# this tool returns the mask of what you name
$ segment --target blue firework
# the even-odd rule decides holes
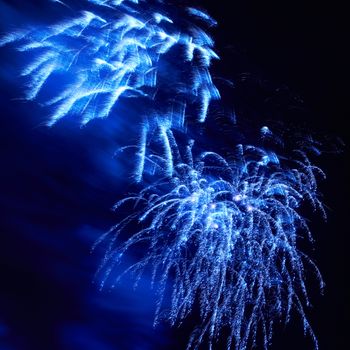
[[[119,211],[132,202],[132,210],[96,243],[107,243],[107,248],[100,270],[103,275],[101,287],[112,278],[111,273],[133,247],[142,247],[141,258],[123,273],[136,273],[136,282],[149,266],[152,270],[153,282],[157,283],[159,295],[155,323],[164,318],[172,325],[181,324],[198,304],[200,311],[201,325],[192,333],[187,347],[196,349],[207,340],[211,349],[221,334],[227,334],[227,349],[243,350],[255,345],[260,332],[265,350],[270,342],[274,324],[282,320],[289,322],[292,311],[300,315],[305,331],[310,334],[317,349],[317,341],[303,309],[309,304],[304,274],[306,265],[312,268],[322,288],[323,282],[316,265],[298,247],[299,236],[313,241],[306,220],[301,214],[304,203],[308,202],[314,210],[324,211],[318,195],[316,179],[324,176],[321,170],[312,164],[303,150],[294,151],[289,157],[279,157],[277,153],[260,147],[240,144],[225,157],[210,151],[193,151],[194,141],[186,141],[187,121],[206,122],[211,101],[221,98],[210,73],[211,60],[219,58],[213,50],[214,42],[202,28],[217,25],[207,13],[194,8],[173,7],[161,0],[82,0],[85,11],[76,11],[74,1],[53,0],[57,6],[65,6],[68,18],[48,27],[40,25],[8,34],[0,39],[0,46],[12,44],[27,57],[29,62],[20,74],[27,79],[26,99],[39,101],[53,111],[47,123],[50,127],[66,116],[79,116],[82,124],[114,114],[121,118],[130,116],[118,113],[118,107],[127,99],[133,99],[144,108],[134,110],[138,113],[139,140],[135,146],[137,159],[134,177],[137,182],[142,182],[144,174],[150,175],[151,184],[135,195],[122,198],[115,206]],[[263,139],[274,138],[269,128],[263,127],[260,134]],[[180,131],[187,146],[177,144],[174,130]],[[166,293],[170,293],[170,305],[164,309]]]
[[[169,7],[156,0],[157,7],[150,1],[112,1],[86,0],[82,2],[88,9],[50,26],[45,25],[11,33],[1,39],[0,45],[15,43],[17,50],[26,53],[30,61],[20,74],[28,79],[27,84],[26,100],[37,100],[49,82],[55,85],[53,96],[45,99],[44,104],[51,107],[52,113],[47,125],[52,125],[67,115],[79,115],[83,125],[96,118],[104,118],[110,115],[121,97],[143,97],[154,101],[151,109],[143,112],[150,118],[170,120],[174,127],[184,128],[186,104],[192,104],[195,108],[198,121],[203,122],[206,118],[211,99],[219,99],[219,93],[212,81],[209,68],[212,59],[218,57],[213,50],[213,40],[199,27],[188,20],[198,18],[203,23],[212,25],[216,22],[203,12],[192,8],[183,10],[184,17],[170,11]],[[70,2],[55,1],[68,7]],[[67,80],[63,85],[62,78]]]
[[[169,158],[154,154],[145,159],[155,171],[164,177],[134,196],[130,196],[118,201],[115,207],[119,209],[131,201],[137,207],[100,240],[109,242],[101,268],[104,274],[102,285],[110,278],[110,274],[131,248],[141,246],[144,251],[143,257],[123,273],[133,273],[140,278],[145,269],[151,266],[153,279],[159,281],[159,301],[154,323],[163,317],[172,325],[180,323],[190,314],[196,304],[200,306],[201,326],[192,333],[187,349],[197,349],[206,338],[211,348],[224,329],[228,329],[227,349],[233,348],[242,350],[256,344],[257,332],[261,329],[265,350],[270,343],[274,322],[284,320],[287,324],[293,309],[300,315],[305,331],[311,335],[317,349],[317,341],[305,315],[304,306],[309,304],[304,275],[305,264],[312,267],[322,287],[323,282],[317,267],[298,247],[298,238],[304,236],[312,240],[306,221],[300,213],[302,203],[309,202],[315,210],[324,211],[317,192],[316,176],[324,176],[320,169],[312,165],[303,151],[296,151],[292,160],[282,162],[276,154],[257,147],[238,145],[228,161],[218,154],[211,152],[201,152],[194,160],[191,142],[183,159],[173,160],[171,166],[173,170],[172,177],[168,176]],[[164,295],[168,292],[166,286],[170,282],[171,286],[169,311],[162,310]],[[126,241],[119,243],[118,236],[135,231]]]

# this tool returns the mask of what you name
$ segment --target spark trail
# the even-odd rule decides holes
[[[304,304],[309,305],[308,293],[305,285],[304,270],[306,265],[312,268],[322,288],[323,284],[322,278],[315,264],[298,247],[298,239],[302,237],[313,241],[306,221],[299,212],[302,204],[309,202],[313,209],[325,212],[317,194],[316,177],[324,175],[320,169],[312,165],[303,151],[295,151],[292,166],[286,161],[282,162],[276,154],[257,147],[238,145],[229,162],[214,152],[202,152],[193,160],[192,143],[188,146],[184,157],[171,165],[174,169],[173,177],[168,178],[169,158],[151,154],[146,161],[165,177],[133,196],[127,197],[117,202],[115,208],[119,210],[131,201],[137,207],[96,243],[108,242],[108,247],[100,269],[104,277],[102,285],[110,278],[111,271],[122,262],[124,254],[138,246],[143,247],[143,257],[124,271],[141,278],[144,270],[151,266],[153,281],[159,281],[159,301],[154,323],[164,318],[172,325],[181,324],[190,314],[196,305],[200,305],[201,326],[193,332],[188,344],[188,349],[197,349],[206,339],[211,349],[225,328],[229,333],[227,340],[227,349],[243,350],[257,344],[257,334],[263,333],[263,348],[267,349],[271,341],[273,326],[276,321],[289,322],[292,311],[298,313],[304,326],[304,332],[310,334],[317,349],[317,341],[305,315]],[[171,287],[169,311],[162,310],[163,302],[169,283]],[[126,241],[119,242],[119,236],[135,231]]]

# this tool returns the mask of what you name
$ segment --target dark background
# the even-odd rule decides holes
[[[169,329],[165,324],[153,329],[154,294],[145,280],[134,292],[128,279],[115,290],[98,291],[98,283],[92,283],[100,255],[90,252],[91,245],[98,236],[116,222],[110,209],[122,190],[128,189],[129,179],[122,160],[113,159],[114,152],[120,144],[117,135],[123,130],[121,125],[113,122],[94,122],[81,130],[75,122],[67,120],[51,129],[41,126],[46,117],[36,104],[14,100],[22,93],[14,67],[18,60],[11,50],[0,48],[0,97],[1,230],[0,253],[0,350],[109,350],[184,349],[191,328]],[[219,21],[219,27],[213,30],[218,52],[222,59],[213,66],[214,73],[234,80],[256,114],[261,108],[260,95],[274,97],[273,107],[264,109],[264,115],[271,111],[288,121],[293,119],[321,135],[329,135],[333,144],[336,135],[349,145],[347,121],[349,96],[346,53],[348,38],[345,7],[339,2],[282,1],[219,0],[217,1],[196,1]],[[320,267],[326,283],[324,297],[312,292],[314,307],[309,310],[309,318],[323,350],[344,349],[348,322],[345,318],[345,283],[347,276],[345,253],[347,246],[349,214],[349,192],[348,145],[340,152],[326,152],[317,162],[327,173],[327,180],[320,184],[328,214],[327,223],[317,217],[310,223],[316,239],[315,250],[310,254]],[[56,15],[45,8],[45,1],[0,1],[1,32],[18,27],[27,17],[48,20]],[[312,342],[302,334],[302,326],[296,318],[287,328],[277,328],[271,349],[312,349]],[[289,108],[294,102],[299,107],[291,113]]]

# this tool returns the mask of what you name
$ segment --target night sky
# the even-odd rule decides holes
[[[116,216],[110,209],[123,192],[130,190],[129,162],[114,157],[115,150],[130,138],[136,137],[137,131],[117,121],[94,121],[82,129],[74,118],[68,118],[51,129],[42,125],[48,117],[36,103],[20,101],[22,86],[16,70],[22,62],[10,48],[0,48],[0,145],[1,179],[0,184],[1,226],[0,263],[0,350],[133,350],[184,349],[195,319],[190,319],[184,327],[171,329],[165,324],[152,328],[155,305],[155,296],[146,279],[133,291],[132,281],[127,279],[115,289],[99,291],[98,283],[92,283],[102,251],[91,252],[91,247],[96,238],[115,224]],[[349,320],[345,318],[345,282],[348,275],[346,265],[349,213],[349,148],[347,121],[349,96],[346,51],[347,42],[345,6],[335,2],[311,3],[305,0],[261,1],[240,0],[192,1],[206,9],[220,24],[212,31],[221,60],[214,63],[212,74],[234,80],[235,88],[223,94],[224,100],[235,105],[240,119],[246,115],[250,122],[262,123],[266,118],[278,119],[312,131],[328,144],[316,163],[327,173],[327,179],[319,185],[327,208],[328,219],[325,223],[320,216],[312,215],[310,225],[316,239],[315,249],[307,252],[317,263],[326,282],[325,294],[321,297],[316,290],[311,292],[313,307],[308,310],[309,320],[319,340],[321,350],[347,349],[345,337]],[[47,1],[0,1],[0,33],[25,24],[27,20],[53,21],[62,14],[53,12]],[[312,341],[303,335],[301,322],[296,318],[286,328],[277,326],[271,349],[312,349]],[[212,138],[221,136],[213,131]]]

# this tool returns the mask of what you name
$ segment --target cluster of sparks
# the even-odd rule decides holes
[[[202,324],[191,336],[188,347],[197,349],[206,338],[211,348],[224,328],[228,328],[227,348],[246,349],[255,344],[258,330],[262,331],[265,349],[269,345],[275,320],[289,322],[291,310],[295,310],[301,316],[305,331],[311,335],[317,348],[317,341],[305,315],[303,303],[309,304],[308,295],[304,280],[304,266],[308,265],[313,269],[322,289],[323,281],[315,264],[296,247],[299,236],[312,240],[306,221],[297,211],[307,198],[314,209],[324,210],[317,196],[316,177],[323,176],[322,171],[310,163],[303,151],[296,151],[293,168],[285,168],[275,154],[253,146],[238,145],[230,163],[214,152],[204,152],[194,159],[189,145],[184,159],[172,164],[174,170],[172,178],[167,177],[167,159],[157,156],[157,171],[166,176],[134,196],[127,197],[116,203],[116,209],[133,202],[136,209],[96,243],[107,240],[109,244],[101,268],[104,272],[104,284],[115,266],[119,264],[128,250],[138,245],[144,248],[144,256],[124,272],[134,274],[140,278],[147,267],[151,266],[153,279],[160,282],[160,297],[156,314],[156,322],[164,316],[172,325],[182,323],[199,302]],[[165,316],[161,308],[168,280],[172,286],[170,307]],[[142,227],[121,245],[117,240],[120,235],[130,231],[130,227]]]
[[[307,224],[301,213],[302,203],[309,202],[315,210],[325,211],[318,197],[316,178],[324,175],[320,169],[311,164],[305,152],[296,150],[287,161],[272,151],[251,145],[237,145],[228,158],[209,151],[193,151],[193,140],[179,146],[173,133],[174,128],[186,136],[186,118],[194,114],[197,123],[204,123],[208,115],[211,101],[221,98],[209,72],[211,60],[219,58],[213,50],[213,40],[198,26],[190,22],[189,17],[209,27],[217,24],[208,14],[195,8],[174,9],[164,1],[110,0],[81,0],[88,9],[68,19],[48,27],[40,26],[8,34],[0,39],[0,45],[15,44],[18,51],[25,52],[31,60],[21,73],[28,81],[26,100],[40,99],[40,95],[51,82],[55,83],[55,94],[43,102],[53,110],[47,125],[52,125],[65,116],[79,115],[83,125],[95,118],[104,118],[116,112],[123,98],[149,99],[151,108],[140,115],[140,135],[137,150],[136,181],[142,184],[143,176],[146,172],[153,178],[151,185],[144,185],[138,194],[122,198],[114,208],[123,211],[123,206],[133,203],[133,209],[96,243],[107,242],[108,247],[100,268],[104,275],[102,286],[111,278],[111,273],[133,247],[140,246],[143,252],[139,260],[122,274],[132,272],[140,278],[147,268],[151,268],[153,282],[157,284],[159,293],[155,323],[164,317],[172,325],[181,324],[199,304],[201,324],[191,335],[188,347],[196,349],[206,341],[211,349],[226,329],[227,349],[243,350],[257,345],[258,334],[262,335],[264,349],[269,347],[274,324],[278,321],[289,322],[292,311],[298,313],[303,323],[305,332],[310,334],[317,349],[317,341],[303,309],[309,302],[304,273],[306,264],[313,269],[322,287],[322,279],[316,266],[309,257],[298,249],[298,236],[313,240]],[[163,153],[154,152],[150,145],[154,133],[161,142]],[[164,311],[165,297],[171,284],[170,306]],[[56,0],[58,4],[72,10],[71,4]],[[270,133],[269,128],[263,127],[262,134]],[[165,73],[169,70],[173,71],[170,78]],[[120,236],[129,236],[120,243]],[[67,82],[60,84],[61,78]]]

